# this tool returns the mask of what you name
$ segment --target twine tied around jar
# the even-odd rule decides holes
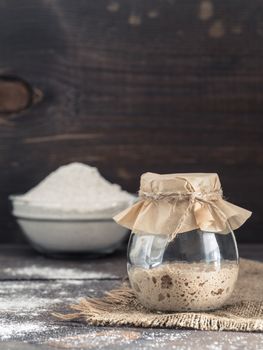
[[[164,200],[171,201],[169,202],[184,200],[188,200],[188,206],[185,211],[183,215],[180,219],[174,231],[169,236],[169,240],[173,240],[175,236],[179,233],[182,226],[187,217],[192,210],[195,211],[195,203],[198,202],[205,203],[213,207],[217,212],[217,213],[223,221],[227,221],[227,218],[223,211],[218,208],[214,202],[215,201],[223,197],[223,192],[222,188],[214,191],[206,192],[180,192],[160,193],[146,192],[139,189],[139,198],[144,199],[156,201]],[[198,214],[195,218],[197,219]]]
[[[152,173],[146,173],[141,176],[141,182],[138,202],[114,217],[116,222],[130,229],[135,233],[167,234],[171,241],[177,234],[197,229],[225,234],[241,226],[250,216],[252,212],[227,202],[223,197],[223,193],[220,181],[218,175],[213,173],[169,174],[163,175]]]
[[[223,197],[223,193],[222,188],[219,189],[214,191],[206,192],[175,192],[161,193],[147,192],[140,190],[139,191],[139,198],[144,199],[160,200],[165,199],[178,200],[182,200],[189,199],[189,201],[194,201],[195,199],[203,201],[210,201],[218,199]]]

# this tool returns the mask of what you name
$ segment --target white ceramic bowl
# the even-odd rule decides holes
[[[20,200],[18,196],[10,196],[13,208],[12,212],[16,219],[24,234],[33,247],[41,252],[56,255],[88,253],[94,255],[110,253],[117,249],[123,242],[127,238],[128,230],[116,224],[112,218],[114,214],[126,208],[132,203],[122,203],[113,210],[86,214],[75,212],[60,212],[53,209],[46,209],[32,206]]]

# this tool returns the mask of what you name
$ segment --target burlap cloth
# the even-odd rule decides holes
[[[71,305],[71,309],[75,312],[66,315],[54,314],[58,318],[65,320],[77,319],[90,325],[103,326],[121,326],[148,327],[177,328],[207,330],[222,330],[251,332],[258,331],[263,331],[263,263],[242,259],[240,261],[240,270],[237,284],[234,292],[227,305],[218,310],[206,312],[159,313],[150,311],[146,309],[139,303],[130,287],[125,283],[119,288],[106,293],[104,297],[100,298],[92,298],[82,299],[77,305]]]

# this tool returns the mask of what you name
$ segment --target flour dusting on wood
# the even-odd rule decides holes
[[[122,329],[115,329],[107,327],[99,328],[88,328],[85,334],[81,334],[73,336],[68,336],[54,339],[50,339],[47,343],[48,345],[64,349],[92,349],[100,350],[105,349],[124,350],[169,349],[191,350],[195,348],[205,350],[217,350],[221,349],[236,350],[244,349],[253,350],[261,350],[260,343],[263,339],[263,334],[243,334],[231,332],[219,332],[207,331],[203,332],[192,330],[156,329],[157,330],[128,328]]]
[[[20,267],[14,268],[4,268],[0,271],[8,276],[16,276],[17,278],[21,277],[25,278],[36,277],[43,279],[79,279],[83,280],[88,279],[114,279],[118,277],[111,273],[105,272],[86,271],[79,269],[67,268],[47,267],[36,265],[30,265],[32,266],[27,266],[19,268]]]
[[[114,288],[116,281],[100,280],[64,280],[42,281],[30,281],[25,280],[21,281],[1,281],[0,286],[0,341],[15,340],[27,340],[32,342],[46,341],[51,338],[55,338],[59,336],[74,335],[78,334],[84,330],[86,326],[79,324],[71,325],[70,323],[66,325],[56,320],[51,314],[55,311],[60,311],[64,310],[65,306],[77,302],[80,298],[90,296],[100,296],[103,290],[108,290]]]

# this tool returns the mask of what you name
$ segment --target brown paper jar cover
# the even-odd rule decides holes
[[[136,233],[144,232],[154,234],[165,234],[173,238],[179,233],[190,231],[198,228],[204,231],[223,233],[227,233],[238,228],[253,214],[247,210],[228,202],[223,198],[221,185],[219,177],[216,173],[196,173],[174,174],[159,174],[147,172],[141,176],[139,199],[135,204],[115,216],[114,219],[117,223],[130,229]]]

